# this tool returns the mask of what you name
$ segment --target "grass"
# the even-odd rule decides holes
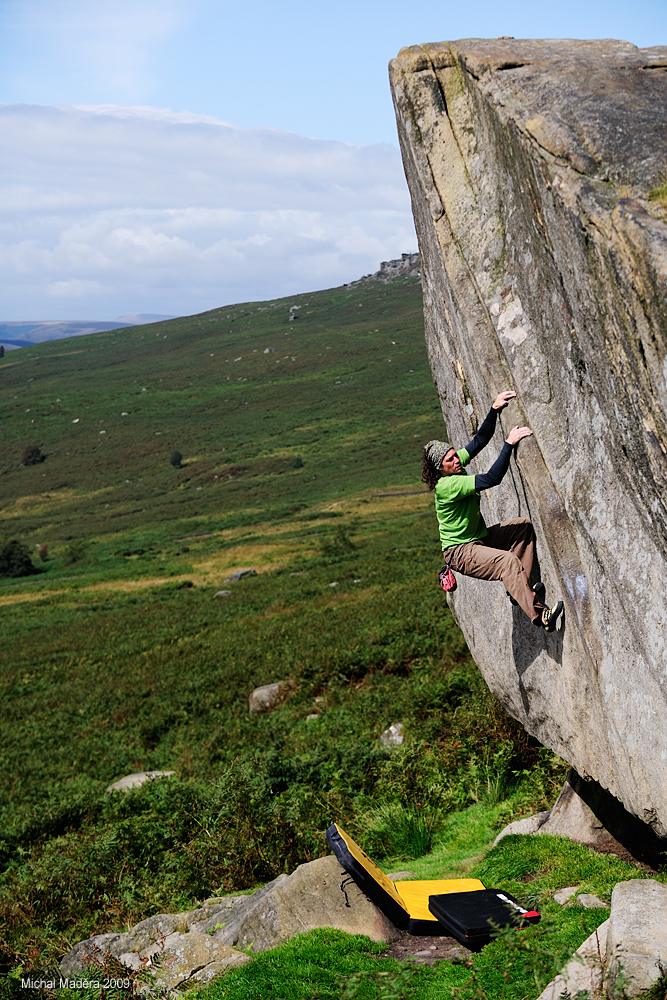
[[[184,546],[176,536],[221,531],[281,520],[315,504],[332,503],[352,494],[416,482],[421,442],[443,425],[424,350],[421,290],[413,277],[386,284],[370,283],[352,291],[342,288],[266,303],[249,303],[177,320],[15,350],[0,363],[3,433],[0,455],[1,532],[22,538],[34,552],[38,543],[50,546],[45,578],[101,573],[136,579],[160,568],[173,573]],[[64,553],[78,539],[91,542],[90,554],[67,567]],[[24,468],[20,457],[28,446],[40,447],[46,461]],[[288,323],[289,304],[301,304],[301,320]],[[173,469],[168,460],[176,449],[183,454],[183,469]],[[194,546],[199,556],[212,547],[201,542]]]

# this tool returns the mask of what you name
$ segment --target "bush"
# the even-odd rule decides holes
[[[44,461],[46,456],[42,454],[40,448],[36,445],[25,447],[22,456],[22,464],[27,467],[38,464]]]
[[[22,577],[34,574],[36,570],[32,562],[28,548],[23,543],[16,539],[12,539],[4,544],[0,549],[0,576],[13,577]]]
[[[171,465],[175,468],[182,468],[182,461],[183,455],[176,449],[172,454],[169,461]]]
[[[303,467],[303,462],[301,458],[297,456],[294,460],[292,464],[292,468],[295,469],[299,469]]]
[[[79,539],[71,542],[64,551],[63,557],[66,565],[71,565],[84,559],[87,553],[88,548],[88,544],[85,540]]]
[[[321,545],[321,549],[322,555],[330,559],[337,559],[350,554],[358,548],[351,540],[350,536],[353,530],[353,525],[340,524],[335,528],[330,537],[323,541]]]

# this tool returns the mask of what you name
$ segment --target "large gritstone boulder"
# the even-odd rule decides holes
[[[619,41],[471,40],[404,48],[390,67],[400,138],[421,249],[428,348],[450,442],[462,447],[472,436],[498,391],[515,388],[518,397],[502,415],[493,444],[472,465],[473,472],[486,471],[513,424],[530,424],[535,437],[521,443],[502,486],[489,492],[481,505],[488,524],[516,517],[530,517],[537,531],[540,575],[550,600],[565,600],[564,627],[551,635],[534,627],[507,599],[503,585],[461,578],[450,605],[493,695],[530,733],[612,794],[663,838],[667,833],[667,571],[667,187],[667,47],[644,49]]]

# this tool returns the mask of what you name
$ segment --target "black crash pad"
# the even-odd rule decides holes
[[[539,922],[541,916],[537,911],[524,908],[515,898],[501,889],[486,889],[474,893],[463,892],[429,896],[428,906],[431,912],[446,931],[463,945],[476,947],[489,943],[495,928],[510,926],[520,927]]]

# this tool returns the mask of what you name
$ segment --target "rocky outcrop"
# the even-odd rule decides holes
[[[61,962],[61,972],[70,977],[88,968],[91,954],[109,952],[131,969],[143,968],[152,974],[156,984],[171,990],[191,979],[206,982],[230,968],[248,961],[247,952],[262,952],[282,944],[297,934],[324,927],[336,928],[351,934],[363,934],[377,942],[395,942],[403,935],[354,883],[347,884],[346,895],[339,886],[345,874],[335,856],[328,856],[300,866],[291,875],[281,874],[271,882],[247,896],[213,898],[196,910],[174,914],[158,914],[143,921],[127,932],[100,934],[76,944]]]
[[[482,507],[489,523],[519,516],[532,518],[538,536],[539,571],[550,597],[566,601],[564,628],[550,635],[531,626],[518,608],[510,607],[502,586],[461,577],[450,603],[474,657],[495,697],[539,740],[599,784],[662,837],[667,836],[667,673],[667,604],[665,600],[667,527],[667,231],[662,203],[649,195],[664,184],[667,159],[667,47],[640,50],[627,42],[472,40],[404,48],[390,68],[401,145],[421,250],[428,350],[450,440],[463,445],[473,434],[497,391],[511,387],[519,394],[501,420],[494,444],[471,469],[484,470],[512,424],[530,424],[535,437],[522,443],[502,486],[488,493]]]

